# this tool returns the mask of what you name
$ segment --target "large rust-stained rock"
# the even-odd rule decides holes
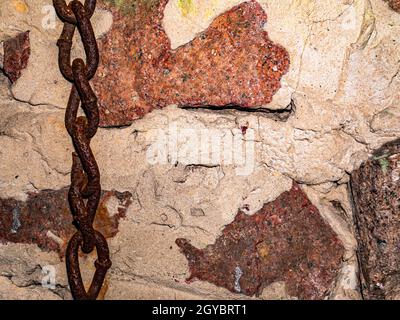
[[[301,299],[322,299],[328,294],[341,267],[344,249],[342,244],[333,231],[322,219],[317,209],[310,201],[298,185],[294,184],[291,190],[282,194],[274,201],[265,205],[259,212],[250,217],[240,210],[234,221],[225,227],[220,236],[215,243],[201,250],[194,247],[185,239],[178,239],[177,244],[188,259],[191,274],[188,281],[196,279],[210,282],[234,292],[241,293],[251,296],[260,294],[265,287],[276,281],[285,281],[288,293]]]
[[[205,106],[237,106],[245,108],[255,108],[267,105],[280,87],[281,78],[289,69],[289,55],[285,49],[271,41],[263,29],[268,17],[258,2],[254,1],[245,2],[222,14],[213,21],[209,28],[189,43],[174,50],[171,49],[170,41],[162,26],[163,13],[168,0],[150,1],[141,0],[133,2],[126,0],[133,6],[119,8],[111,4],[102,4],[113,12],[114,20],[112,30],[101,40],[100,47],[102,65],[94,82],[100,100],[101,118],[101,126],[126,125],[155,108],[161,108],[171,104],[194,107]]]
[[[351,182],[357,228],[357,234],[359,246],[358,253],[361,270],[362,292],[365,299],[400,299],[400,139],[385,145],[375,153],[373,157],[361,166],[359,170],[352,173]]]
[[[26,202],[19,201],[14,199],[0,199],[0,243],[18,243],[37,244],[42,250],[49,251],[56,251],[62,256],[65,252],[65,248],[68,241],[76,231],[72,223],[73,219],[69,209],[68,200],[68,188],[60,190],[50,190],[44,191],[34,194],[30,194]],[[128,192],[122,193],[115,191],[103,191],[99,206],[94,224],[95,229],[99,230],[107,238],[115,236],[118,231],[119,219],[125,216],[127,209],[131,203],[132,195]],[[113,197],[117,200],[118,205],[114,212],[109,212],[108,203]]]
[[[19,34],[13,38],[6,40],[3,45],[4,51],[4,55],[3,68],[4,74],[12,81],[10,82],[15,82],[21,75],[21,71],[26,68],[29,59],[30,53],[30,48],[29,31],[27,31]]]

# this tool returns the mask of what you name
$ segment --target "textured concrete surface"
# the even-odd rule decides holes
[[[347,185],[350,175],[383,144],[400,136],[398,107],[400,80],[399,48],[400,16],[383,0],[319,1],[259,0],[260,4],[267,14],[267,24],[263,27],[273,43],[280,44],[290,55],[290,69],[282,78],[281,87],[267,106],[276,115],[288,106],[292,107],[284,120],[262,112],[246,112],[242,110],[185,109],[172,105],[160,110],[156,110],[126,127],[100,130],[92,144],[101,169],[103,189],[125,191],[132,193],[132,202],[119,225],[117,235],[109,240],[113,265],[107,280],[106,299],[133,298],[250,298],[202,281],[186,282],[189,272],[187,261],[174,242],[178,238],[186,238],[199,250],[214,243],[226,226],[233,222],[238,209],[253,214],[291,188],[293,180],[297,182],[342,243],[345,250],[340,271],[326,296],[332,299],[359,299],[355,233]],[[31,56],[19,79],[12,84],[3,76],[0,83],[0,198],[27,201],[30,193],[46,190],[59,190],[68,186],[72,147],[62,122],[70,87],[58,71],[56,41],[61,31],[62,24],[45,9],[52,4],[50,0],[11,0],[0,2],[0,43],[30,29]],[[70,298],[65,273],[64,263],[56,252],[44,252],[34,244],[9,243],[0,247],[0,298]],[[170,0],[164,12],[163,25],[173,50],[187,44],[208,28],[214,19],[244,1],[208,0],[204,1],[191,0],[192,6],[180,6],[180,1]],[[204,133],[241,142],[251,161],[233,161],[236,149],[225,145],[228,157],[206,157],[209,152],[200,139]],[[113,14],[100,8],[93,17],[96,35],[100,38],[109,32],[113,24]],[[286,284],[279,281],[265,288],[259,298],[290,299]],[[40,284],[49,266],[55,267],[55,286],[48,289]],[[91,277],[93,255],[82,260],[85,279]],[[78,39],[74,45],[74,55],[84,55]],[[0,46],[0,66],[4,55]],[[122,94],[115,91],[115,100]]]
[[[241,293],[251,296],[260,295],[265,287],[275,282],[284,281],[289,295],[305,299],[324,299],[341,269],[344,247],[333,231],[322,219],[317,208],[313,206],[299,186],[295,184],[290,191],[284,193],[271,203],[265,204],[259,212],[251,216],[242,211],[238,212],[234,221],[222,230],[222,235],[211,245],[202,250],[195,248],[185,239],[177,239],[177,243],[187,258],[191,274],[187,281],[192,281],[196,279],[207,281],[226,288],[232,292]]]

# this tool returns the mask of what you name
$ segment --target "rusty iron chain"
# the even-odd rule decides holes
[[[99,62],[99,53],[97,44],[90,19],[96,7],[96,0],[86,0],[83,5],[79,0],[74,0],[67,5],[66,0],[52,0],[57,14],[64,24],[62,33],[57,43],[59,50],[59,66],[62,74],[72,85],[65,116],[65,126],[72,139],[75,150],[73,154],[73,160],[71,174],[71,184],[68,197],[71,211],[77,231],[69,241],[66,253],[66,264],[71,293],[76,300],[93,300],[97,298],[102,287],[107,272],[111,265],[108,246],[105,237],[93,228],[93,224],[101,195],[100,174],[98,166],[90,146],[91,140],[97,132],[99,121],[99,111],[96,96],[89,82],[95,75]],[[79,253],[80,249],[85,255],[90,253],[96,248],[98,258],[95,263],[96,270],[87,292],[82,279],[79,263]],[[71,54],[72,42],[76,28],[78,29],[84,48],[86,56],[86,64],[81,58],[75,58],[71,65]],[[78,116],[79,105],[83,109],[85,116]]]

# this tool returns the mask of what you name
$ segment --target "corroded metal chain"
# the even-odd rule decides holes
[[[83,5],[79,0],[74,0],[67,5],[65,0],[53,0],[54,6],[59,17],[64,23],[63,31],[57,43],[59,50],[59,64],[61,72],[66,79],[73,84],[66,111],[65,120],[66,128],[72,139],[75,148],[71,173],[71,186],[69,192],[69,201],[74,220],[74,224],[78,230],[69,242],[66,253],[66,263],[70,287],[73,297],[80,300],[96,299],[101,289],[107,271],[111,266],[108,246],[105,237],[93,228],[93,224],[101,195],[100,172],[90,146],[91,140],[97,131],[99,122],[99,113],[96,96],[89,82],[95,74],[99,63],[99,55],[98,48],[90,19],[96,7],[96,0],[86,0]],[[96,248],[98,258],[95,263],[96,270],[88,292],[84,286],[79,265],[79,249],[86,254],[90,253]],[[74,59],[71,66],[71,55],[72,41],[76,27],[78,28],[86,54],[86,65],[81,58]],[[85,116],[78,116],[79,105],[83,109]]]

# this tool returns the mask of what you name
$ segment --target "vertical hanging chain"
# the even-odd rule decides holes
[[[64,24],[62,33],[57,43],[59,50],[59,64],[61,73],[68,81],[72,83],[72,87],[65,115],[65,126],[72,139],[75,150],[72,156],[73,160],[71,175],[71,184],[68,197],[71,211],[77,231],[69,241],[66,253],[66,264],[69,283],[73,297],[79,300],[93,300],[97,298],[103,284],[107,271],[111,266],[108,247],[105,237],[93,228],[93,224],[101,195],[100,174],[98,166],[90,147],[91,140],[97,132],[99,121],[99,113],[96,96],[89,82],[95,74],[99,63],[99,56],[98,47],[90,20],[96,6],[96,0],[86,0],[83,5],[79,0],[74,0],[67,5],[65,0],[53,0],[53,4],[58,15]],[[95,263],[96,270],[88,291],[84,288],[79,263],[79,250],[86,254],[90,253],[96,248],[98,258]],[[71,63],[71,55],[72,41],[76,27],[80,34],[86,55],[86,63],[78,57]],[[85,116],[78,116],[79,105],[83,109]]]

